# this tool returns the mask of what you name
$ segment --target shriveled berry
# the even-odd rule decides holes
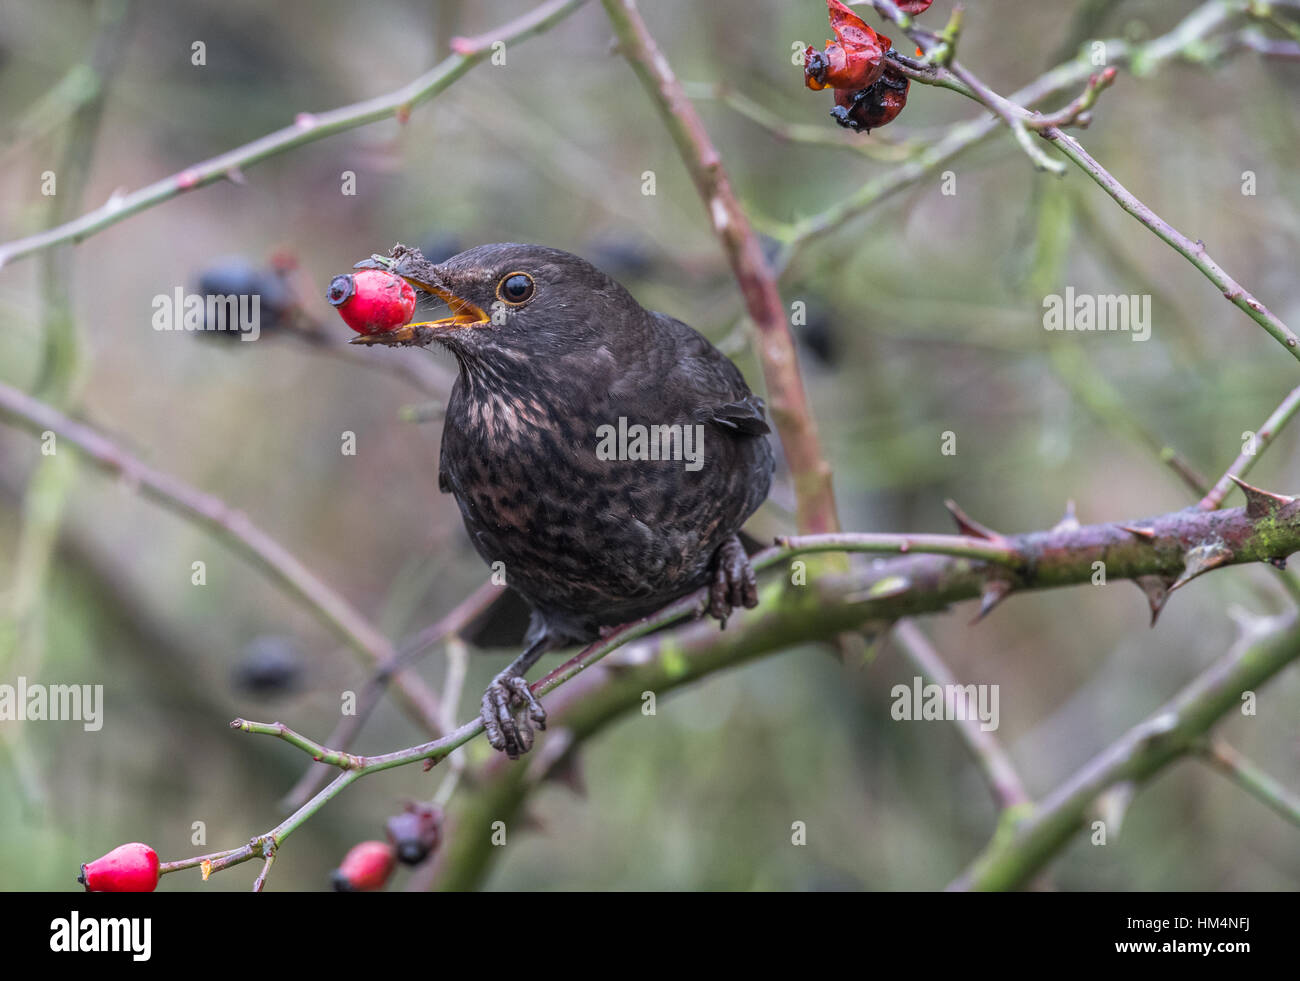
[[[151,892],[156,888],[159,878],[159,861],[156,853],[150,846],[137,842],[122,844],[100,858],[81,866],[81,873],[77,881],[83,884],[88,892]]]
[[[382,333],[393,330],[409,322],[414,312],[416,297],[413,287],[403,279],[385,270],[365,269],[356,272],[337,276],[330,283],[326,297],[352,329],[362,334]]]
[[[404,811],[389,818],[386,824],[386,833],[396,852],[396,858],[404,864],[415,865],[424,861],[438,846],[440,839],[442,815],[441,810],[435,806],[426,804],[408,803]]]
[[[820,90],[828,86],[838,89],[859,90],[868,87],[879,78],[884,67],[884,57],[891,45],[890,39],[878,34],[839,0],[827,0],[829,19],[836,41],[827,41],[824,51],[819,51],[812,46],[806,47],[804,65],[805,83],[809,89]]]
[[[933,0],[900,0],[897,4],[900,10],[910,15],[916,15],[922,13],[931,6]]]
[[[835,105],[830,114],[840,125],[853,130],[869,132],[892,121],[905,107],[910,81],[907,77],[888,66],[878,81],[867,88],[857,91],[835,90]]]
[[[383,887],[394,869],[395,859],[393,847],[387,842],[372,840],[359,843],[351,848],[331,877],[335,890],[342,892],[378,890]]]

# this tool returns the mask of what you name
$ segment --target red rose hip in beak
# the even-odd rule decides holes
[[[330,283],[326,296],[328,301],[337,308],[344,321],[355,331],[361,334],[384,333],[398,328],[411,320],[416,304],[416,296],[413,287],[403,279],[385,270],[365,269],[358,272],[336,276]]]

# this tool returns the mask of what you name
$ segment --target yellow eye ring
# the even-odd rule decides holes
[[[496,292],[497,297],[503,302],[513,306],[518,306],[524,304],[533,296],[535,289],[533,278],[526,273],[517,271],[508,274],[499,281]]]

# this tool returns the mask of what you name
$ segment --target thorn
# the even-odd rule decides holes
[[[1157,574],[1151,574],[1137,577],[1134,581],[1146,596],[1151,612],[1150,626],[1154,627],[1161,612],[1167,600],[1172,578]]]
[[[1081,526],[1077,519],[1075,511],[1075,504],[1072,498],[1066,501],[1065,513],[1062,517],[1051,530],[1054,532],[1064,532],[1076,530]]]
[[[1135,536],[1148,540],[1152,540],[1157,536],[1152,529],[1142,528],[1122,524],[1117,526],[1127,532]]]
[[[1294,502],[1296,498],[1272,493],[1261,489],[1245,482],[1234,475],[1229,475],[1232,480],[1241,488],[1247,499],[1246,512],[1248,517],[1258,519],[1271,515],[1283,507]]]
[[[1175,591],[1202,574],[1225,564],[1232,558],[1232,551],[1220,542],[1199,544],[1185,552],[1183,571],[1169,587],[1169,592]]]
[[[994,579],[987,581],[982,592],[979,609],[975,617],[970,621],[970,625],[974,625],[986,617],[1011,591],[1011,584],[1004,580]]]
[[[984,539],[995,542],[1004,543],[1008,540],[999,533],[990,529],[971,518],[951,499],[946,499],[944,503],[952,515],[961,533],[966,536]]]

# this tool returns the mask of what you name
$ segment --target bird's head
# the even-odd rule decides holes
[[[475,247],[434,265],[417,250],[396,245],[388,257],[373,256],[356,267],[386,269],[405,279],[411,286],[447,304],[449,315],[440,319],[414,322],[389,332],[356,336],[351,342],[364,345],[425,346],[434,341],[451,349],[461,360],[489,358],[494,354],[531,356],[566,352],[600,339],[607,325],[627,320],[629,312],[642,309],[620,284],[581,258],[564,251],[530,244],[499,243]]]

